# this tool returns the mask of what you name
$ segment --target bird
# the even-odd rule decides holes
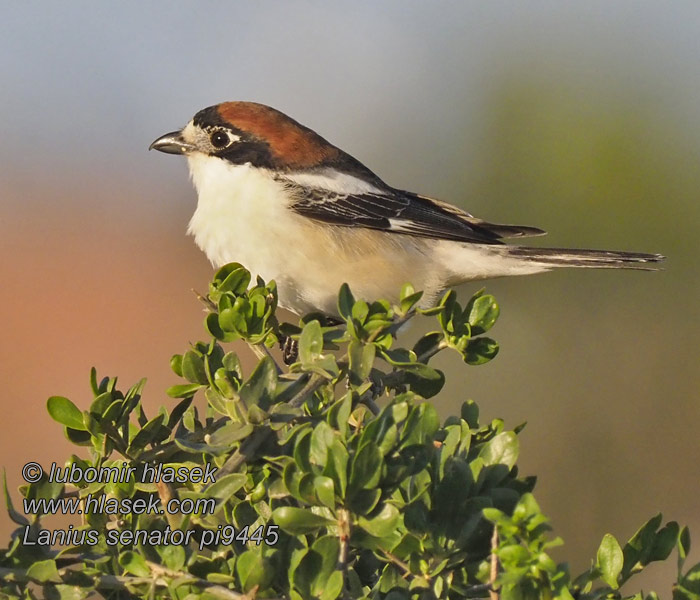
[[[338,317],[337,297],[341,284],[348,284],[356,299],[395,301],[403,284],[408,283],[423,291],[420,306],[431,307],[445,289],[473,280],[538,273],[564,267],[654,270],[665,257],[658,254],[603,250],[531,247],[507,243],[507,240],[546,234],[537,227],[499,224],[485,221],[447,202],[390,186],[360,161],[277,109],[256,102],[232,101],[211,106],[197,112],[184,128],[158,137],[148,148],[186,157],[198,200],[187,230],[215,268],[237,261],[264,281],[276,281],[279,305],[299,315],[317,311],[330,317]]]

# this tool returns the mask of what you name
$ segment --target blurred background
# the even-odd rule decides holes
[[[486,366],[470,369],[451,356],[437,358],[449,381],[438,403],[443,417],[455,412],[466,397],[479,402],[484,420],[502,416],[509,427],[529,421],[521,437],[521,472],[540,476],[535,495],[566,544],[556,557],[570,560],[574,571],[584,570],[606,531],[625,541],[656,511],[689,526],[699,540],[700,303],[699,298],[700,148],[700,4],[693,2],[448,2],[298,2],[135,2],[3,3],[0,30],[0,378],[1,388],[0,459],[16,502],[21,465],[30,460],[62,463],[73,449],[44,409],[48,395],[67,395],[81,408],[89,405],[89,368],[96,365],[99,375],[118,375],[125,388],[147,375],[146,404],[153,409],[168,400],[163,390],[178,381],[167,366],[171,355],[204,336],[202,309],[190,289],[204,290],[213,270],[184,230],[196,203],[183,160],[146,151],[153,138],[184,125],[198,109],[227,99],[255,100],[281,109],[360,159],[390,184],[448,200],[487,220],[534,225],[548,230],[547,245],[661,252],[669,257],[664,272],[567,271],[485,283],[500,301],[502,315],[492,335],[502,344],[499,358]],[[641,584],[669,595],[674,566],[652,567]],[[0,510],[0,546],[14,527]],[[460,291],[465,300],[478,285]]]

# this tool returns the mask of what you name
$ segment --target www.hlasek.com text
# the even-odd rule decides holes
[[[212,514],[216,511],[216,499],[212,498],[170,498],[164,508],[160,498],[152,493],[149,498],[124,498],[120,499],[102,494],[89,494],[83,498],[75,497],[45,498],[23,498],[24,514],[84,514],[101,513],[110,515],[147,514]]]

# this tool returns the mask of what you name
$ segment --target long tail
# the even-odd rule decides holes
[[[651,271],[660,269],[657,265],[665,259],[663,255],[632,252],[582,249],[548,248],[543,248],[508,246],[507,251],[508,256],[526,260],[548,267],[577,267],[600,268],[617,268],[643,270]]]

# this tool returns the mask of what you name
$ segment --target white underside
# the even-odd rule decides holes
[[[272,178],[268,172],[248,165],[234,166],[220,159],[193,152],[188,158],[192,178],[198,193],[198,205],[187,230],[215,267],[237,261],[267,281],[274,279],[278,285],[280,305],[300,314],[314,310],[333,314],[337,312],[337,292],[342,283],[348,283],[356,297],[371,300],[381,298],[395,300],[402,284],[408,282],[425,292],[422,304],[430,305],[445,287],[470,280],[547,271],[547,266],[505,256],[500,247],[428,239],[358,228],[331,226],[301,216],[288,209],[290,198],[285,186]]]

